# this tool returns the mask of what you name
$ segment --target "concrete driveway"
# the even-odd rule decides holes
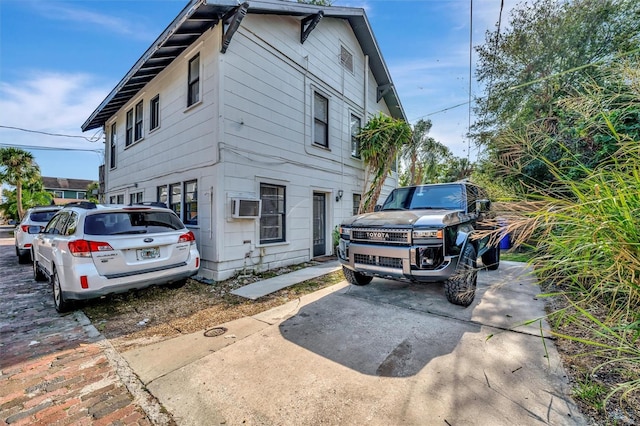
[[[224,324],[218,329],[181,337],[124,353],[124,357],[149,390],[171,412],[178,423],[186,425],[222,424],[237,425],[515,425],[582,425],[587,423],[569,397],[568,383],[552,340],[541,337],[541,329],[545,329],[543,301],[536,297],[539,290],[521,263],[503,262],[498,271],[480,271],[476,301],[467,309],[447,303],[441,285],[413,285],[378,279],[364,287],[350,286],[345,282],[256,316]]]

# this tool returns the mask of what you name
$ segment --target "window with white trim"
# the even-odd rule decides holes
[[[317,92],[314,92],[314,106],[313,110],[314,118],[314,123],[313,140],[315,144],[329,148],[328,130],[329,126],[328,119],[328,107],[329,103],[327,98]]]
[[[110,204],[124,204],[124,194],[117,194],[119,195],[110,196],[109,201],[110,199]]]
[[[188,99],[187,106],[190,106],[200,101],[200,57],[198,53],[196,56],[189,60],[188,71]]]
[[[350,122],[351,144],[351,153],[352,157],[356,158],[360,158],[360,142],[357,137],[360,131],[361,127],[361,120],[357,115],[351,114]]]
[[[129,196],[130,200],[129,201],[130,204],[137,204],[142,203],[144,199],[143,196],[143,192],[141,191],[133,193],[132,192]]]
[[[117,127],[115,121],[111,126],[109,137],[109,164],[111,169],[114,169],[116,166],[116,133]]]
[[[76,199],[87,199],[86,192],[87,191],[77,191],[76,194]]]
[[[174,211],[179,217],[183,217],[181,215],[181,205],[182,199],[181,184],[179,183],[169,185],[169,194],[170,198],[168,207]]]
[[[149,104],[150,112],[150,131],[155,129],[159,127],[160,123],[159,122],[160,117],[159,116],[160,112],[159,99],[159,94],[150,100],[150,106]]]
[[[355,194],[354,192],[352,200],[352,213],[354,216],[359,214],[359,208],[361,200],[361,194]]]
[[[282,242],[286,240],[285,230],[286,218],[286,206],[285,201],[286,189],[284,186],[262,183],[260,185],[260,197],[262,201],[262,208],[260,220],[260,243],[263,244]]]
[[[198,221],[198,204],[197,181],[196,180],[192,181],[184,182],[184,218],[183,222],[188,225],[197,225]]]
[[[168,205],[168,189],[166,185],[162,186],[158,186],[157,189],[157,201],[166,204],[164,205]]]
[[[130,146],[133,142],[133,137],[134,117],[134,113],[133,109],[130,109],[126,114],[126,125],[125,142],[125,146]]]
[[[141,100],[136,104],[135,109],[135,141],[142,139],[144,135],[143,128],[143,101]]]

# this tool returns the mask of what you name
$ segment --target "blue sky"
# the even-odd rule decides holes
[[[80,132],[83,123],[150,45],[184,7],[189,0],[71,0],[0,0],[0,127],[0,146],[15,145],[32,152],[44,176],[98,180],[98,168],[103,162],[103,141],[101,132]],[[431,135],[446,145],[457,155],[475,160],[477,152],[473,146],[468,154],[466,134],[469,120],[469,105],[434,113],[469,101],[470,0],[358,1],[333,1],[335,6],[364,7],[410,123],[420,118],[430,118],[433,123]],[[501,0],[473,0],[473,44],[483,43],[485,30],[494,28],[498,20]],[[514,0],[505,0],[501,28],[506,26]],[[51,136],[7,127],[75,137]],[[477,95],[479,90],[472,80],[472,93]]]

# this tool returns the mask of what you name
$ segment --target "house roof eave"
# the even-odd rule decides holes
[[[107,120],[133,98],[135,94],[165,68],[207,30],[215,26],[229,12],[241,4],[236,0],[191,0],[187,5],[147,50],[83,124],[82,131],[87,131],[103,126]],[[407,121],[405,114],[369,22],[363,9],[342,7],[328,7],[277,0],[250,1],[247,13],[260,14],[275,14],[304,17],[323,11],[326,18],[330,17],[347,20],[352,28],[364,52],[369,58],[369,67],[379,86],[389,86],[382,96],[389,109],[391,116]]]

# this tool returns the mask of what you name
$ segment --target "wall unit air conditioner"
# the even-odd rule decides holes
[[[260,218],[261,208],[261,199],[233,198],[232,198],[231,203],[232,218],[255,219]]]

